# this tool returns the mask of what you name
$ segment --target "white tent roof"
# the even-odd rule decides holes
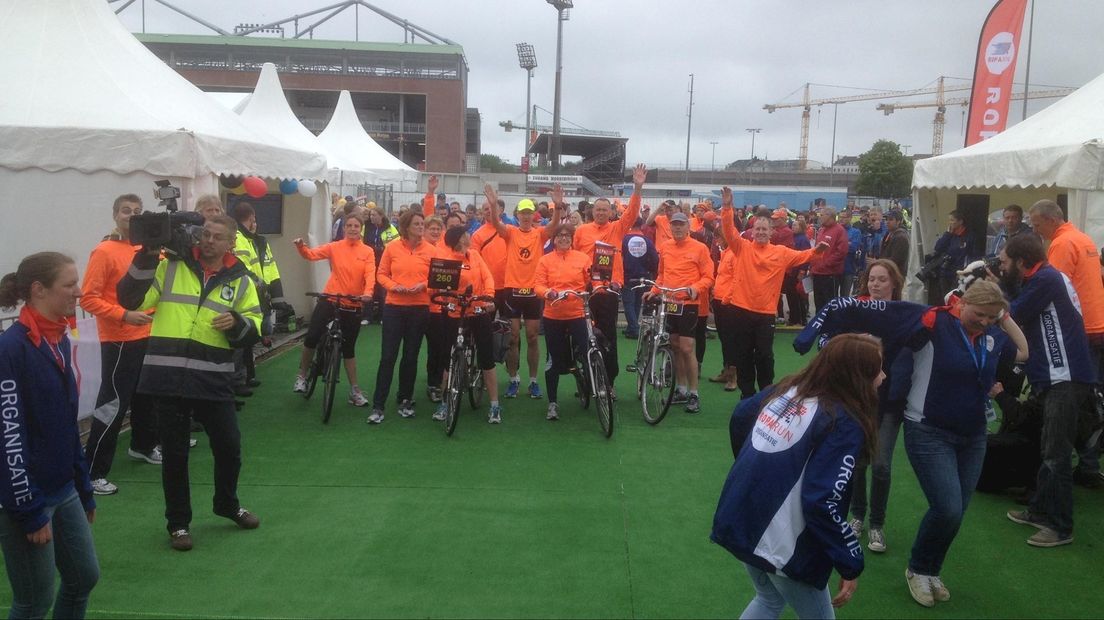
[[[50,171],[76,169],[85,172],[107,170],[120,174],[141,171],[156,175],[191,178],[207,174],[252,174],[276,178],[324,178],[326,161],[317,152],[301,152],[266,134],[250,129],[231,111],[217,103],[162,62],[125,29],[104,0],[8,0],[0,4],[0,19],[6,34],[0,42],[0,141],[0,166],[15,169],[39,168]]]
[[[342,90],[338,102],[331,120],[318,138],[327,151],[359,168],[380,174],[382,179],[393,182],[416,181],[418,177],[418,172],[381,147],[364,129],[357,115],[348,91]]]
[[[966,148],[937,157],[916,162],[912,184],[917,188],[1060,187],[1073,189],[1104,190],[1104,74],[1066,97],[998,135]]]
[[[234,109],[248,125],[259,132],[269,133],[300,150],[322,153],[327,159],[329,167],[356,170],[355,166],[342,162],[339,155],[330,153],[313,133],[312,133],[298,120],[287,101],[274,63],[264,63],[255,90],[238,105]]]

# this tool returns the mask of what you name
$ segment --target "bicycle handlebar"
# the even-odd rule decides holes
[[[603,292],[609,293],[620,297],[620,293],[606,285],[600,285],[592,288],[592,291],[585,291],[565,290],[560,292],[550,303],[554,304],[571,296],[577,297],[585,301],[596,293]]]
[[[326,300],[341,300],[354,301],[359,303],[363,303],[363,297],[353,295],[311,292],[308,292],[304,295]]]
[[[691,293],[691,287],[686,287],[670,288],[659,286],[656,282],[642,278],[637,286],[633,287],[633,290],[644,288],[649,288],[654,287],[664,293],[677,293],[682,292]]]

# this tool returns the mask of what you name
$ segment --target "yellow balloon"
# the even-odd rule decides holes
[[[228,189],[228,192],[235,195],[242,195],[246,193],[246,189],[244,183],[242,183],[236,187]]]

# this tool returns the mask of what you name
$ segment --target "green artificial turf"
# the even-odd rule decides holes
[[[611,440],[604,439],[592,410],[583,412],[571,395],[573,381],[561,380],[561,420],[545,422],[545,400],[505,400],[502,425],[487,425],[484,410],[462,413],[455,436],[446,438],[424,394],[424,373],[419,365],[417,418],[404,421],[390,408],[382,426],[365,425],[366,410],[346,405],[344,382],[329,426],[320,424],[320,392],[309,402],[289,392],[298,356],[297,348],[259,366],[262,386],[240,415],[244,456],[239,493],[242,503],[262,519],[260,530],[242,531],[210,512],[211,458],[205,436],[191,455],[195,550],[182,554],[169,549],[158,468],[127,459],[125,437],[110,477],[120,488],[118,495],[100,498],[95,532],[102,576],[89,605],[90,617],[737,617],[753,594],[741,563],[707,540],[718,493],[731,463],[726,421],[738,397],[702,380],[703,412],[694,417],[677,408],[656,428],[643,423],[627,372],[618,377],[617,427]],[[1104,593],[1100,585],[1103,491],[1076,490],[1076,544],[1051,550],[1034,549],[1023,542],[1034,530],[1008,522],[1003,513],[1016,505],[1005,497],[976,494],[942,573],[953,600],[925,610],[911,600],[903,576],[911,541],[926,505],[899,444],[888,516],[888,553],[870,554],[854,600],[838,613],[843,617],[1100,617],[1104,611]],[[374,384],[380,326],[364,328],[358,345],[361,381],[367,393]],[[776,344],[778,376],[795,371],[804,363],[790,348],[791,335],[779,334]],[[718,372],[719,345],[711,340],[703,376]],[[630,360],[636,342],[621,340],[621,364]],[[0,587],[0,609],[10,604],[10,591]]]

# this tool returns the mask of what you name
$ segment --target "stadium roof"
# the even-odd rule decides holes
[[[294,48],[306,50],[339,50],[359,52],[386,52],[420,54],[447,54],[464,55],[463,47],[458,45],[402,43],[362,42],[310,39],[206,35],[191,35],[138,33],[133,36],[143,43],[157,43],[179,45],[196,45],[249,47]]]

